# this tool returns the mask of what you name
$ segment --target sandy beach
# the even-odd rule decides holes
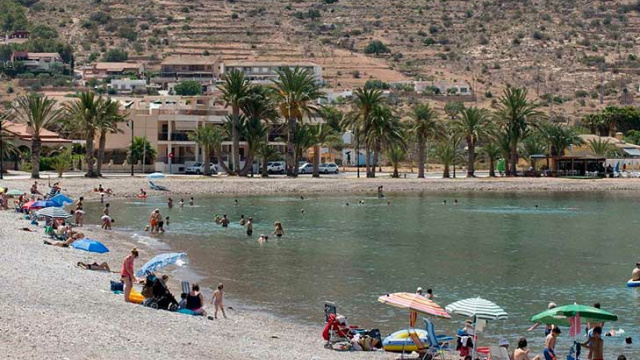
[[[0,304],[0,331],[3,335],[0,347],[1,358],[18,359],[54,358],[65,359],[120,359],[125,358],[148,359],[185,358],[250,359],[381,359],[394,358],[388,353],[342,353],[324,349],[320,334],[321,326],[300,325],[262,313],[244,309],[239,305],[228,311],[228,319],[210,320],[123,303],[122,295],[116,295],[109,291],[109,280],[118,280],[118,274],[82,270],[74,265],[78,262],[107,261],[113,269],[119,270],[122,258],[132,246],[125,237],[114,232],[107,234],[94,225],[84,227],[83,231],[89,237],[101,239],[111,250],[108,254],[95,254],[77,250],[43,245],[44,231],[31,226],[16,213],[4,210],[0,215],[0,235],[5,243],[0,256],[0,279],[3,284],[3,300]],[[142,247],[141,257],[137,262],[138,267],[155,254]],[[17,230],[26,226],[33,228],[35,232]]]

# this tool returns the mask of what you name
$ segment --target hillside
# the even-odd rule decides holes
[[[352,88],[370,79],[393,81],[420,79],[431,81],[467,81],[479,95],[479,101],[488,105],[506,84],[529,87],[532,94],[547,104],[557,118],[573,118],[600,108],[600,86],[604,83],[604,104],[619,104],[626,87],[628,102],[637,96],[639,83],[638,38],[640,34],[640,1],[544,0],[491,0],[481,1],[443,0],[409,0],[401,1],[367,0],[181,0],[41,0],[29,8],[28,15],[32,22],[52,26],[76,48],[76,61],[78,65],[101,56],[110,47],[122,47],[128,50],[130,58],[148,60],[155,64],[168,54],[210,54],[228,60],[303,60],[322,64],[329,87]],[[363,54],[371,40],[381,40],[390,51],[377,57]]]

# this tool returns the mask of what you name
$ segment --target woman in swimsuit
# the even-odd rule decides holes
[[[275,226],[274,232],[273,232],[277,237],[281,237],[284,235],[284,231],[281,223],[279,222],[275,222],[274,226]]]
[[[200,289],[198,284],[193,284],[192,289],[187,296],[186,301],[186,309],[191,310],[197,315],[206,316],[206,312],[203,307],[204,305],[204,296],[200,293]]]
[[[134,259],[138,258],[139,254],[136,248],[133,248],[128,256],[123,260],[123,264],[121,272],[122,281],[124,282],[124,298],[125,302],[130,302],[129,297],[133,286],[133,282],[137,280],[134,273]]]

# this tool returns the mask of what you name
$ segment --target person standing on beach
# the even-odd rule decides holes
[[[133,248],[128,256],[123,260],[123,264],[121,272],[121,277],[124,284],[124,298],[125,302],[130,302],[129,298],[134,282],[137,281],[134,271],[134,259],[138,258],[139,254],[136,248]]]
[[[282,237],[285,234],[281,223],[279,222],[275,222],[274,225],[274,230],[273,234],[278,237]]]
[[[194,199],[192,196],[189,201],[189,205],[192,206],[194,205]]]
[[[83,202],[84,198],[80,196],[76,204],[75,211],[74,213],[75,217],[76,226],[81,227],[83,226],[83,219],[85,212],[84,214],[83,207]]]
[[[246,224],[246,231],[248,236],[252,236],[253,230],[253,226],[252,217],[249,217],[249,218]]]
[[[543,351],[544,356],[546,360],[556,360],[555,350],[556,340],[556,339],[562,331],[559,328],[555,327],[550,334],[546,337],[545,342],[545,347]]]
[[[217,319],[218,310],[221,310],[223,315],[226,320],[226,314],[224,309],[223,300],[223,284],[221,283],[217,285],[217,289],[213,294],[210,303],[214,305],[215,308],[214,313],[214,318]]]
[[[246,216],[242,215],[241,216],[239,223],[242,226],[244,226],[246,221],[245,222],[245,217]]]

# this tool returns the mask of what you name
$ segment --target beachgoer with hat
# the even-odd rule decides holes
[[[416,294],[419,295],[423,296],[423,289],[422,287],[418,287],[416,290]]]

